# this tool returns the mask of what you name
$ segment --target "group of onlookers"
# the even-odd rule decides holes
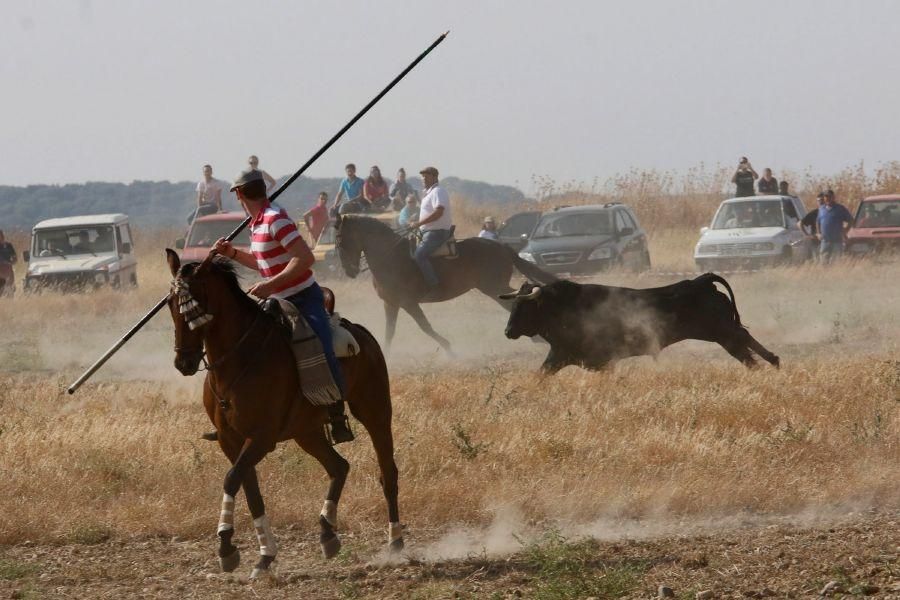
[[[852,216],[846,207],[836,202],[834,190],[828,189],[817,194],[817,207],[806,214],[797,225],[810,241],[813,256],[827,264],[842,254],[847,231],[853,220]],[[731,180],[736,186],[735,197],[746,197],[755,195],[753,187],[755,181],[759,195],[790,195],[788,182],[784,181],[778,182],[770,168],[765,168],[763,176],[759,177],[746,156],[742,157]]]
[[[732,178],[732,183],[736,185],[735,194],[736,197],[746,197],[755,195],[754,188],[754,182],[756,182],[758,193],[762,195],[790,195],[788,182],[784,181],[779,182],[773,175],[771,168],[765,168],[762,177],[754,170],[747,157],[742,157],[736,170]]]

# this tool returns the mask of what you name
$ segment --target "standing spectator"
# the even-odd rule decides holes
[[[341,181],[338,192],[331,210],[331,217],[337,217],[342,208],[347,212],[363,212],[363,191],[364,183],[362,179],[356,176],[356,167],[352,162],[345,166],[346,177]],[[346,207],[341,206],[342,202],[346,202]]]
[[[478,235],[479,238],[484,238],[499,241],[499,235],[497,232],[496,223],[492,216],[489,216],[484,219],[482,228]]]
[[[405,205],[398,216],[398,225],[401,227],[407,227],[411,221],[415,221],[418,213],[417,196],[413,194],[409,194],[406,198]]]
[[[387,182],[382,176],[378,166],[373,166],[370,170],[370,174],[364,185],[363,192],[363,196],[368,205],[368,209],[375,209],[381,211],[385,210],[390,204],[389,189]]]
[[[188,223],[190,223],[198,216],[202,216],[222,211],[222,193],[225,187],[224,183],[212,177],[213,171],[211,165],[207,164],[203,166],[203,179],[199,181],[196,187],[196,199],[197,205],[194,211],[188,218]]]
[[[778,182],[773,176],[770,168],[765,168],[763,177],[759,179],[757,185],[759,193],[764,195],[777,194],[779,189],[778,186]]]
[[[789,191],[789,183],[783,180],[779,182],[779,189],[778,194],[784,196],[793,196]]]
[[[310,234],[313,245],[317,241],[328,222],[329,218],[327,207],[328,194],[324,191],[319,193],[316,205],[302,215],[302,218]]]
[[[840,257],[843,251],[843,244],[846,230],[852,222],[852,217],[847,208],[836,202],[834,192],[830,189],[825,192],[824,204],[818,208],[817,225],[819,234],[821,259],[827,264]]]
[[[4,263],[12,265],[17,262],[17,256],[14,248],[12,244],[5,240],[4,232],[0,229],[0,263]]]
[[[401,210],[409,196],[413,195],[417,203],[418,199],[418,192],[407,182],[405,169],[401,167],[397,173],[397,178],[391,186],[389,194],[394,210]]]
[[[819,192],[817,196],[817,207],[808,212],[799,222],[798,226],[803,233],[809,237],[815,238],[817,231],[817,223],[819,208],[825,203],[825,192]]]
[[[732,181],[736,186],[735,197],[745,197],[754,195],[753,187],[755,179],[758,179],[758,175],[753,169],[747,157],[742,157],[739,163],[737,170],[733,176]]]
[[[248,159],[248,163],[251,170],[257,170],[261,173],[266,184],[266,188],[267,194],[270,193],[272,188],[276,185],[277,181],[269,174],[265,170],[259,169],[259,158],[255,155],[251,155]]]

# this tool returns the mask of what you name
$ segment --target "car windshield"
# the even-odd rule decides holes
[[[764,227],[785,227],[785,223],[782,208],[782,203],[778,200],[765,200],[761,201],[750,200],[746,201],[725,203],[720,206],[713,223],[712,229],[726,229]]]
[[[610,212],[604,211],[602,212],[588,212],[545,215],[538,224],[532,237],[536,239],[560,237],[606,235],[612,235]]]
[[[211,220],[207,221],[195,221],[191,229],[189,237],[186,247],[210,247],[220,238],[224,238],[229,234],[239,225],[241,221],[235,220]],[[238,246],[249,247],[250,243],[250,235],[249,228],[244,228],[232,243]]]
[[[885,201],[872,201],[862,203],[859,209],[858,209],[854,226],[861,228],[890,227],[900,227],[900,200],[889,200]]]
[[[56,256],[62,257],[87,254],[96,255],[115,252],[115,240],[112,226],[83,226],[43,230],[37,231],[34,238],[32,251],[33,255],[44,258]]]

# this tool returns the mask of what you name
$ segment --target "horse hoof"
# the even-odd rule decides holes
[[[390,542],[389,547],[390,552],[394,554],[399,553],[404,549],[404,541],[402,537]]]
[[[341,542],[339,536],[335,535],[335,536],[325,541],[320,542],[324,558],[329,559],[333,558],[337,555],[341,548]]]
[[[219,561],[222,572],[232,572],[240,565],[240,553],[238,548],[235,548],[233,552],[229,555],[224,557],[219,557]]]
[[[250,580],[273,580],[275,577],[273,572],[268,568],[263,568],[256,566],[258,567],[254,567],[250,575]]]

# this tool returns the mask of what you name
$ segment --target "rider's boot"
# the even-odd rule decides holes
[[[331,437],[334,444],[337,444],[354,440],[354,436],[349,425],[349,420],[344,411],[344,401],[340,400],[328,406],[328,411],[331,427]]]

